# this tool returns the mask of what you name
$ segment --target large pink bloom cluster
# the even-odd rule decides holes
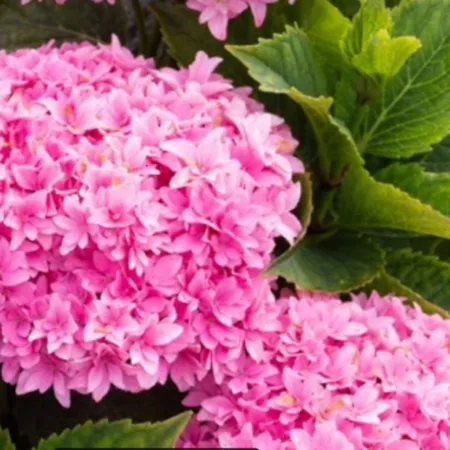
[[[280,0],[187,0],[187,6],[192,9],[200,12],[199,22],[203,24],[207,23],[210,30],[214,37],[219,40],[225,40],[227,35],[227,28],[229,20],[233,19],[248,9],[250,9],[254,19],[255,26],[259,27],[263,24],[267,11],[267,5],[274,3]],[[294,4],[295,0],[288,0],[290,4]]]
[[[284,331],[265,343],[272,351],[271,359],[259,364],[248,358],[242,360],[239,373],[225,379],[221,386],[207,378],[189,394],[185,401],[186,406],[201,406],[200,412],[185,432],[179,444],[180,448],[203,447],[226,448],[239,447],[266,450],[450,450],[450,323],[437,316],[428,316],[419,309],[405,306],[400,299],[392,296],[382,297],[374,293],[368,298],[365,294],[353,296],[353,302],[343,303],[336,298],[300,293],[298,297],[280,299],[282,306],[281,317]]]
[[[155,69],[151,60],[136,58],[114,38],[111,45],[67,44],[55,49],[51,43],[39,49],[0,54],[0,356],[3,379],[16,384],[18,394],[53,388],[61,404],[70,405],[70,390],[91,394],[99,401],[113,385],[123,390],[138,391],[166,381],[170,373],[183,390],[212,369],[218,381],[235,370],[244,346],[258,360],[264,356],[263,337],[279,325],[269,283],[258,275],[270,260],[275,237],[282,236],[291,242],[302,227],[290,212],[299,200],[300,186],[292,181],[292,174],[304,168],[292,155],[297,144],[280,118],[264,112],[261,106],[249,98],[249,89],[233,89],[229,82],[213,72],[219,61],[199,53],[194,63],[184,70]]]

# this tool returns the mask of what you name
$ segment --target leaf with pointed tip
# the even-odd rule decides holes
[[[354,17],[351,24],[342,40],[342,47],[350,62],[355,55],[359,54],[366,49],[377,33],[382,29],[390,31],[392,24],[391,11],[385,7],[385,2],[382,0],[363,0],[360,9]]]
[[[279,258],[274,261],[267,271],[268,274],[281,276],[301,289],[314,291],[340,293],[356,289],[368,283],[378,275],[384,266],[383,253],[379,247],[368,239],[354,234],[342,233],[338,232],[330,236],[308,237],[298,242]]]
[[[326,81],[322,66],[318,63],[317,56],[306,33],[298,28],[288,26],[284,33],[274,35],[272,39],[260,39],[257,44],[236,46],[228,45],[227,50],[241,62],[248,70],[250,76],[258,82],[262,91],[281,94],[288,94],[291,89],[295,88],[306,95],[313,96],[323,95],[327,93]]]
[[[406,36],[391,38],[386,29],[381,29],[372,39],[364,50],[352,58],[352,64],[364,75],[370,79],[376,87],[383,87],[399,72],[410,56],[418,50],[422,46],[420,40],[412,36]]]
[[[54,434],[48,438],[40,441],[36,450],[55,450],[59,448],[167,448],[173,448],[179,436],[186,426],[192,415],[192,413],[188,411],[162,422],[138,424],[134,424],[129,420],[123,420],[112,422],[105,420],[100,421],[96,423],[89,421],[72,429],[68,429],[58,435]]]
[[[378,172],[373,177],[380,182],[392,184],[411,196],[431,206],[436,210],[446,215],[450,215],[450,174],[446,173],[435,173],[425,172],[419,163],[409,163],[403,164],[395,163]]]
[[[333,184],[338,181],[349,167],[355,166],[362,166],[363,160],[357,151],[356,147],[351,134],[345,126],[334,118],[329,112],[332,103],[332,99],[328,97],[311,97],[303,94],[295,89],[291,89],[288,94],[292,98],[301,105],[310,122],[315,134],[317,145],[317,149],[320,162],[322,178],[325,181]]]
[[[375,180],[363,167],[353,167],[345,178],[339,192],[339,198],[337,209],[340,225],[346,228],[360,230],[366,230],[378,228],[407,231],[422,234],[428,234],[439,237],[450,238],[450,219],[437,211],[390,184],[382,183]]]
[[[396,278],[405,286],[422,297],[423,299],[440,307],[447,311],[450,311],[450,264],[442,261],[434,255],[425,255],[420,252],[414,252],[409,249],[393,250],[386,254],[386,273],[392,277]]]
[[[11,50],[26,47],[36,47],[46,43],[51,39],[61,42],[68,40],[73,41],[110,42],[112,34],[116,34],[122,43],[126,42],[127,34],[126,30],[127,18],[121,1],[116,2],[114,6],[103,4],[95,4],[91,2],[82,2],[82,4],[77,0],[69,0],[63,5],[57,5],[54,0],[46,0],[42,2],[33,2],[25,6],[21,6],[19,0],[0,0],[0,48]]]
[[[358,147],[362,153],[368,153],[395,159],[408,157],[430,151],[432,145],[438,143],[449,133],[450,127],[450,0],[409,0],[403,2],[392,13],[393,21],[392,36],[416,36],[422,43],[422,48],[409,59],[398,74],[378,98],[374,100],[362,121],[363,126],[358,135]]]
[[[0,450],[15,450],[15,445],[12,443],[10,435],[8,430],[5,430],[0,428]]]

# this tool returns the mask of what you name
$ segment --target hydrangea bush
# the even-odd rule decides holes
[[[62,422],[74,409],[72,392],[92,399],[92,406],[79,417],[99,418],[94,409],[118,390],[138,395],[172,385],[185,394],[184,413],[159,423],[132,424],[129,420],[90,422],[65,431],[55,422],[55,434],[40,442],[37,450],[77,447],[198,448],[256,447],[260,450],[450,450],[450,218],[450,66],[450,0],[351,0],[149,0],[3,0],[0,4],[0,355],[1,375],[10,399],[4,424],[23,447],[17,405],[25,394],[51,392],[61,406]],[[167,419],[165,405],[151,404],[152,418]],[[0,430],[0,442],[12,449],[8,430]]]

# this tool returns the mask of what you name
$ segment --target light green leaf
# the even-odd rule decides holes
[[[386,273],[392,277],[396,278],[405,286],[418,294],[427,301],[437,305],[447,311],[450,309],[450,264],[440,260],[436,256],[430,255],[425,255],[419,252],[414,252],[408,249],[389,251],[386,257]]]
[[[91,2],[84,2],[80,4],[79,0],[69,0],[62,6],[57,5],[54,0],[46,0],[42,3],[35,1],[25,6],[21,6],[19,0],[0,0],[0,48],[11,50],[24,47],[36,47],[46,43],[51,39],[61,42],[66,40],[75,41],[110,42],[112,34],[116,34],[122,43],[126,43],[126,34],[127,19],[121,1],[112,6],[105,4],[95,4]]]
[[[339,223],[346,228],[362,230],[381,228],[408,231],[421,234],[428,234],[439,237],[450,238],[450,219],[429,206],[422,203],[392,185],[378,182],[362,167],[353,167],[345,178],[339,192],[339,199],[337,211],[339,218]]]
[[[383,87],[399,72],[409,57],[421,47],[421,43],[419,39],[407,36],[391,38],[386,29],[380,29],[374,36],[362,52],[353,57],[352,62],[355,67],[364,75],[370,79],[376,87]]]
[[[281,276],[301,289],[314,291],[338,293],[351,291],[366,284],[379,274],[383,267],[383,254],[379,247],[366,238],[346,233],[337,233],[330,236],[308,237],[298,242],[290,249],[275,261],[267,271],[268,274]]]
[[[0,427],[0,450],[15,450],[15,445],[12,443],[10,435],[8,430],[2,429]]]
[[[288,94],[291,88],[295,88],[307,95],[314,96],[326,94],[327,89],[325,76],[321,66],[317,61],[317,57],[305,32],[299,29],[288,26],[285,33],[274,35],[273,39],[260,39],[258,44],[242,46],[226,46],[227,50],[247,67],[251,77],[259,82],[261,91],[272,93]]]
[[[370,109],[364,119],[358,146],[360,151],[391,158],[406,158],[416,154],[428,152],[433,144],[441,141],[450,132],[450,0],[405,0],[393,13],[393,21],[392,36],[416,36],[422,43],[422,48],[407,61],[398,75],[372,104]]]
[[[401,164],[397,163],[389,166],[374,175],[375,179],[384,183],[389,183],[397,187],[410,195],[431,206],[436,210],[446,215],[450,215],[450,174],[444,173],[430,173],[424,171],[420,164],[414,163]]]
[[[296,214],[302,226],[302,229],[297,239],[300,240],[304,237],[311,222],[312,215],[313,211],[313,186],[310,173],[303,173],[297,176],[298,181],[301,183],[301,198],[296,210]]]
[[[363,0],[360,9],[353,19],[352,23],[342,41],[342,46],[344,51],[347,56],[349,61],[352,61],[353,57],[364,51],[369,45],[375,35],[382,29],[390,31],[392,24],[391,11],[385,7],[385,0]]]
[[[432,151],[423,158],[421,162],[422,166],[427,170],[431,172],[450,172],[450,135],[441,142],[434,147]]]
[[[370,293],[373,289],[381,295],[388,295],[393,293],[399,296],[406,298],[411,305],[415,303],[421,307],[422,311],[428,314],[438,314],[445,318],[450,318],[450,314],[445,310],[438,306],[426,300],[419,294],[403,284],[398,279],[383,272],[378,276],[364,289]]]
[[[70,430],[68,429],[59,435],[53,434],[48,438],[39,442],[36,450],[54,450],[62,448],[162,448],[173,448],[179,436],[192,416],[192,412],[186,412],[162,422],[158,422],[153,424],[132,424],[130,420],[123,420],[112,422],[105,420],[95,423],[89,421]]]

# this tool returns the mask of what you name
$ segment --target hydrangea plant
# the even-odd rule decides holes
[[[255,447],[261,450],[450,450],[450,0],[128,0],[0,0],[0,357],[5,431],[0,432],[1,448],[12,449],[11,433],[19,448],[175,447]],[[46,431],[31,437],[21,426],[39,413],[32,410],[24,421],[19,417],[20,402],[34,393],[54,395],[60,406]],[[94,411],[120,390],[136,397],[160,390],[162,402],[146,405],[137,424],[109,409]],[[180,391],[185,398],[171,409],[195,408],[168,419],[166,389]],[[73,428],[72,410],[86,421]],[[81,411],[75,400],[82,397],[91,403]]]

